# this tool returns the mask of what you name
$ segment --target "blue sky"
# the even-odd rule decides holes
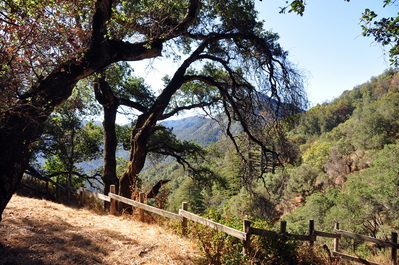
[[[348,2],[341,0],[308,0],[303,17],[292,13],[279,14],[279,7],[285,4],[285,0],[265,0],[256,3],[260,19],[265,20],[265,29],[270,29],[280,35],[280,45],[289,52],[289,59],[305,76],[305,87],[312,106],[333,100],[341,95],[344,90],[351,90],[355,86],[366,82],[373,76],[377,76],[390,66],[386,51],[370,37],[363,37],[360,22],[361,15],[366,8],[373,10],[379,15],[388,16],[395,16],[399,11],[398,3],[384,8],[381,0],[352,0]]]
[[[368,81],[373,76],[377,76],[390,67],[387,52],[370,37],[368,38],[362,36],[362,30],[359,23],[362,14],[366,8],[373,10],[380,16],[394,16],[399,10],[399,3],[383,8],[383,0],[352,0],[348,2],[341,0],[306,0],[307,4],[304,15],[300,16],[292,13],[279,14],[279,7],[286,5],[284,0],[257,0],[256,5],[260,19],[265,21],[264,25],[266,30],[270,30],[279,34],[281,46],[289,52],[289,59],[303,75],[305,81],[304,85],[310,101],[310,106],[329,102],[341,95],[343,91],[352,89],[356,86]],[[158,86],[162,85],[161,77],[167,74],[172,74],[176,66],[169,62],[162,62],[163,58],[158,58],[153,61],[153,68],[148,67],[148,61],[144,61],[132,63],[136,74],[144,77],[146,82],[156,90]]]

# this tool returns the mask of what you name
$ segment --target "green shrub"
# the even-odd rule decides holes
[[[190,232],[191,236],[197,239],[203,255],[198,264],[213,264],[244,265],[248,264],[271,265],[312,264],[323,264],[322,260],[317,258],[312,251],[307,250],[303,252],[303,247],[300,243],[290,240],[283,240],[266,237],[257,236],[255,235],[251,236],[251,244],[249,249],[244,252],[244,246],[243,241],[208,227],[195,223],[190,223]],[[223,218],[215,212],[211,212],[205,217],[207,218],[238,230],[242,230],[242,221],[235,218]],[[267,222],[258,220],[252,223],[253,227],[271,230],[272,225]]]

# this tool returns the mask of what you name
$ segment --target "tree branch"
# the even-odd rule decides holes
[[[98,44],[104,41],[105,37],[107,34],[107,29],[106,25],[110,18],[112,13],[112,0],[97,0],[95,4],[95,11],[93,16],[92,27],[92,39],[93,43]]]
[[[51,177],[50,177],[43,175],[39,172],[32,166],[29,164],[24,172],[40,180],[52,182],[51,183],[54,185],[64,190],[66,189],[61,185],[52,180]]]
[[[141,112],[147,112],[148,110],[147,108],[140,104],[124,98],[119,98],[119,105],[127,106],[128,107],[133,108]]]
[[[164,120],[171,117],[180,112],[185,110],[189,110],[191,109],[207,107],[212,105],[221,100],[219,99],[221,98],[213,98],[212,101],[208,102],[201,102],[196,104],[192,104],[187,106],[183,106],[177,107],[170,111],[170,112],[163,115],[158,119],[160,120]]]
[[[144,25],[137,23],[130,23],[122,20],[118,20],[117,23],[125,27],[136,31],[152,39],[161,39],[164,41],[169,40],[178,36],[186,34],[189,27],[196,21],[200,8],[200,0],[190,0],[186,13],[182,20],[176,22],[167,20],[168,24],[163,21],[157,21],[156,27],[153,22],[148,25]]]
[[[148,41],[137,43],[133,43],[117,40],[107,40],[106,43],[110,48],[112,52],[111,54],[110,63],[120,61],[137,61],[150,58],[153,58],[161,55],[163,40]]]
[[[166,39],[170,39],[182,34],[182,33],[186,32],[190,25],[194,24],[193,23],[196,19],[200,9],[200,0],[190,0],[186,15],[185,16],[182,21],[180,21],[176,27],[167,35],[163,38]]]

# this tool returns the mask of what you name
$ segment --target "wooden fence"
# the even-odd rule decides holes
[[[391,265],[398,265],[397,258],[397,249],[399,248],[398,239],[398,233],[392,232],[391,236],[391,241],[386,241],[338,229],[340,224],[336,223],[332,233],[314,230],[314,220],[309,220],[307,235],[300,235],[288,233],[286,228],[287,224],[284,220],[280,222],[280,231],[276,232],[257,228],[251,227],[251,221],[247,220],[243,220],[243,231],[231,228],[221,224],[202,217],[187,211],[188,207],[187,203],[183,202],[178,214],[170,212],[148,205],[144,203],[144,193],[140,193],[139,201],[132,200],[115,194],[115,186],[111,184],[110,192],[108,196],[86,190],[82,188],[79,190],[81,199],[83,204],[86,195],[105,201],[110,202],[110,213],[114,215],[117,213],[116,208],[116,202],[119,201],[139,209],[139,216],[140,221],[144,221],[144,210],[153,213],[181,222],[183,235],[186,233],[187,225],[189,220],[199,223],[242,240],[244,244],[244,251],[249,250],[252,235],[264,236],[282,240],[287,240],[308,241],[311,248],[318,237],[332,238],[334,241],[334,248],[332,254],[336,257],[364,264],[379,265],[361,258],[352,256],[339,252],[339,242],[342,236],[374,243],[378,245],[391,248]]]

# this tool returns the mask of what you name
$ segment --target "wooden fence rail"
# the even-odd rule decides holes
[[[212,228],[218,231],[223,232],[239,239],[244,240],[246,239],[246,234],[245,232],[234,229],[221,224],[210,220],[199,216],[184,210],[180,209],[179,214],[183,217],[193,221],[204,225]]]
[[[99,200],[110,202],[110,197],[106,195],[92,191],[89,190],[84,188],[85,187],[82,187],[78,189],[77,192],[79,194],[80,198],[80,202],[83,206],[85,203],[85,196],[89,196]]]
[[[146,204],[129,199],[126,198],[112,193],[109,193],[109,197],[116,200],[135,207],[154,213],[158,215],[159,215],[182,222],[183,218],[183,216],[154,207]]]
[[[382,246],[391,247],[391,265],[398,265],[397,258],[397,250],[399,247],[397,240],[398,234],[394,232],[391,233],[391,241],[387,241],[378,239],[371,237],[358,234],[342,230],[339,229],[339,223],[335,223],[334,234],[341,236],[345,236],[350,238],[359,239],[365,241],[372,242],[378,245]],[[365,260],[361,258],[352,256],[339,252],[339,241],[340,237],[336,237],[334,240],[334,248],[333,255],[338,256],[342,258],[364,264],[377,265],[379,264],[369,261]]]
[[[144,203],[143,194],[139,194],[140,202],[123,197],[115,194],[115,188],[112,184],[108,196],[101,194],[81,189],[81,196],[84,202],[85,192],[98,199],[110,202],[110,214],[116,214],[116,202],[119,201],[140,209],[140,220],[144,221],[144,210],[150,212],[181,222],[183,235],[186,233],[187,219],[204,225],[237,238],[244,241],[244,251],[248,250],[250,246],[250,239],[251,235],[263,236],[283,240],[291,239],[301,241],[309,241],[311,248],[318,237],[334,238],[334,246],[333,255],[352,261],[364,264],[378,265],[379,264],[339,252],[339,240],[343,236],[370,242],[383,246],[391,248],[391,265],[398,265],[397,258],[397,249],[399,249],[398,238],[398,233],[392,232],[391,236],[391,241],[382,240],[367,236],[357,234],[339,229],[339,224],[335,223],[334,233],[331,233],[314,230],[314,220],[309,220],[309,227],[307,235],[303,235],[291,234],[286,231],[287,222],[283,221],[280,222],[280,231],[278,232],[251,227],[251,223],[248,219],[243,221],[243,231],[238,230],[199,216],[188,211],[187,203],[183,202],[182,207],[178,214],[170,212],[148,205]]]
[[[354,233],[342,230],[336,229],[334,229],[334,232],[339,235],[343,235],[351,238],[358,239],[365,241],[372,242],[378,245],[393,248],[399,248],[399,244],[391,241],[387,241],[378,239],[372,237],[361,235]]]

